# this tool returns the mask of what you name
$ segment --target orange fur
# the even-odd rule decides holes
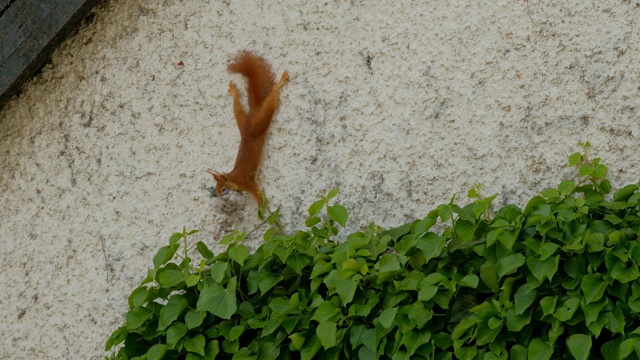
[[[279,94],[280,89],[289,81],[288,73],[285,71],[276,85],[269,63],[263,58],[249,52],[245,51],[238,55],[228,67],[229,72],[241,74],[247,78],[247,87],[249,108],[247,112],[241,103],[239,92],[235,84],[230,81],[228,93],[232,96],[234,113],[241,137],[239,149],[234,167],[231,172],[224,174],[209,170],[216,181],[216,193],[219,197],[224,189],[248,192],[255,198],[259,206],[263,206],[261,190],[256,180],[256,176],[261,162],[264,144],[271,121],[278,106]]]

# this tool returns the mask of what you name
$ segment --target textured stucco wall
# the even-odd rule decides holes
[[[0,359],[102,359],[105,338],[123,322],[127,296],[145,275],[155,251],[183,226],[202,230],[195,238],[213,245],[221,235],[233,229],[251,230],[257,223],[256,207],[249,195],[210,200],[203,188],[214,183],[204,169],[231,170],[239,137],[231,112],[227,82],[240,79],[224,72],[229,57],[241,49],[255,50],[270,59],[278,76],[287,69],[292,79],[282,92],[282,108],[273,123],[260,177],[274,207],[281,206],[286,228],[300,227],[308,205],[332,187],[341,186],[339,201],[351,209],[350,229],[355,230],[372,221],[388,227],[417,218],[458,192],[461,199],[472,184],[483,183],[484,194],[500,193],[497,203],[522,203],[544,187],[554,185],[567,176],[566,159],[580,140],[589,140],[610,169],[614,187],[639,180],[640,0],[555,1],[529,0],[379,2],[335,1],[227,1],[113,0],[95,11],[95,19],[62,45],[51,62],[16,98],[0,111],[0,253]]]

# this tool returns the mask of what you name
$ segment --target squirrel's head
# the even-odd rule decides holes
[[[226,175],[216,172],[212,170],[207,170],[207,172],[211,174],[217,182],[216,187],[216,195],[219,197],[226,194],[227,190],[239,191],[238,186],[235,184],[229,181]]]

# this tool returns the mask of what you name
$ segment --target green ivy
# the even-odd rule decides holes
[[[159,250],[144,282],[130,294],[126,322],[107,340],[106,351],[121,345],[109,356],[114,359],[432,359],[580,359],[623,359],[640,357],[640,245],[636,242],[640,229],[640,195],[638,184],[628,185],[612,193],[605,165],[587,156],[589,144],[584,143],[582,152],[569,156],[569,165],[577,167],[579,178],[560,182],[558,187],[544,190],[522,209],[509,204],[493,212],[492,198],[479,198],[477,185],[468,195],[475,201],[459,207],[453,199],[412,223],[386,230],[373,224],[336,242],[338,231],[346,226],[348,213],[344,206],[332,203],[337,188],[310,206],[305,229],[290,234],[282,232],[277,224],[277,211],[266,220],[272,226],[264,233],[262,245],[253,253],[242,243],[248,234],[236,231],[220,240],[228,249],[216,256],[202,241],[192,245],[188,237],[197,231],[183,231],[170,237],[168,245]],[[196,264],[192,258],[196,250],[202,260]]]

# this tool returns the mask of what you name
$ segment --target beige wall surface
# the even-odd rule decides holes
[[[481,182],[484,195],[499,194],[495,204],[523,204],[536,192],[574,174],[566,165],[566,156],[579,149],[576,143],[587,139],[608,167],[614,187],[638,181],[640,173],[639,121],[640,97],[640,0],[555,1],[547,0],[368,1],[232,1],[112,0],[94,11],[95,18],[60,46],[50,63],[0,113],[0,259],[0,359],[103,359],[104,340],[124,321],[127,294],[143,279],[157,249],[184,226],[202,230],[194,238],[213,246],[222,235],[234,229],[249,231],[258,224],[254,200],[247,194],[212,200],[203,189],[214,182],[203,170],[231,171],[239,138],[227,92],[228,81],[242,79],[225,71],[230,58],[244,48],[268,57],[278,77],[286,69],[292,78],[281,94],[282,104],[270,132],[259,177],[273,207],[280,206],[286,229],[302,228],[307,207],[334,186],[342,188],[338,200],[350,210],[349,231],[360,229],[373,221],[383,226],[396,226],[419,217],[457,193],[463,203],[468,188]],[[248,240],[255,247],[260,237]]]

